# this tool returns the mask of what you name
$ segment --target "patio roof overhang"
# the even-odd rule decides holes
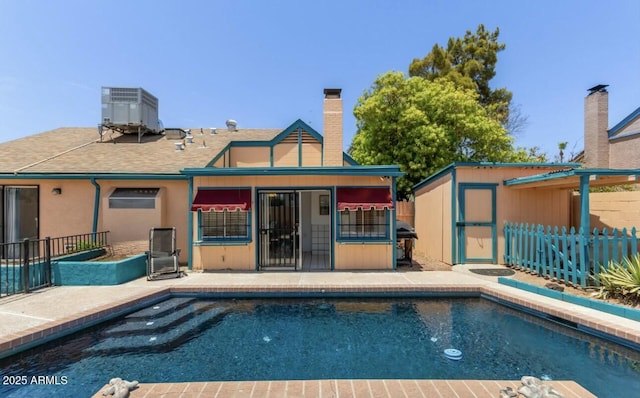
[[[589,187],[599,187],[632,184],[640,183],[640,169],[569,169],[523,177],[516,178],[503,181],[504,185],[513,189],[529,189],[533,188],[542,189],[556,189],[579,190],[587,178]]]

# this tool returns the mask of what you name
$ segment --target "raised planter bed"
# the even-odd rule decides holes
[[[146,264],[147,256],[143,254],[132,256],[125,259],[113,261],[87,261],[104,254],[104,249],[97,253],[93,251],[80,253],[76,254],[52,261],[52,283],[57,286],[81,286],[92,285],[96,286],[117,285],[139,278],[146,275]]]

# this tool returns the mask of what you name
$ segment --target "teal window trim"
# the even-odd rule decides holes
[[[251,210],[244,212],[247,213],[247,222],[246,226],[247,230],[247,235],[242,237],[206,237],[202,235],[202,210],[197,210],[198,216],[197,215],[198,222],[198,242],[200,242],[200,245],[207,244],[217,244],[221,245],[230,244],[247,244],[252,242],[252,212]],[[229,213],[225,210],[224,214]]]
[[[384,242],[393,243],[392,237],[390,231],[391,227],[390,222],[391,210],[387,209],[384,209],[385,215],[385,228],[384,235],[376,236],[348,236],[342,235],[341,229],[342,225],[341,220],[341,211],[336,211],[337,217],[337,234],[336,241],[340,243],[360,243],[377,242],[379,243]],[[373,208],[368,210],[361,210],[364,211],[375,211]],[[362,216],[364,219],[364,212]]]

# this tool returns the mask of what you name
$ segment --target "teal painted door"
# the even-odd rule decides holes
[[[456,223],[458,255],[459,263],[471,263],[475,262],[488,263],[497,263],[497,241],[496,218],[496,184],[462,183],[459,186],[458,201],[459,205],[458,212],[458,219]]]

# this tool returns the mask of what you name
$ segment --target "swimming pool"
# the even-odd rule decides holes
[[[177,296],[109,322],[0,361],[1,377],[40,376],[49,377],[49,384],[0,385],[0,397],[42,396],[89,396],[114,377],[150,383],[163,382],[226,380],[379,379],[519,379],[523,374],[559,380],[568,379],[576,381],[600,397],[631,396],[640,389],[640,352],[577,331],[562,325],[527,314],[483,298],[304,299],[224,300]],[[449,359],[443,352],[451,347],[463,353],[459,360]]]

